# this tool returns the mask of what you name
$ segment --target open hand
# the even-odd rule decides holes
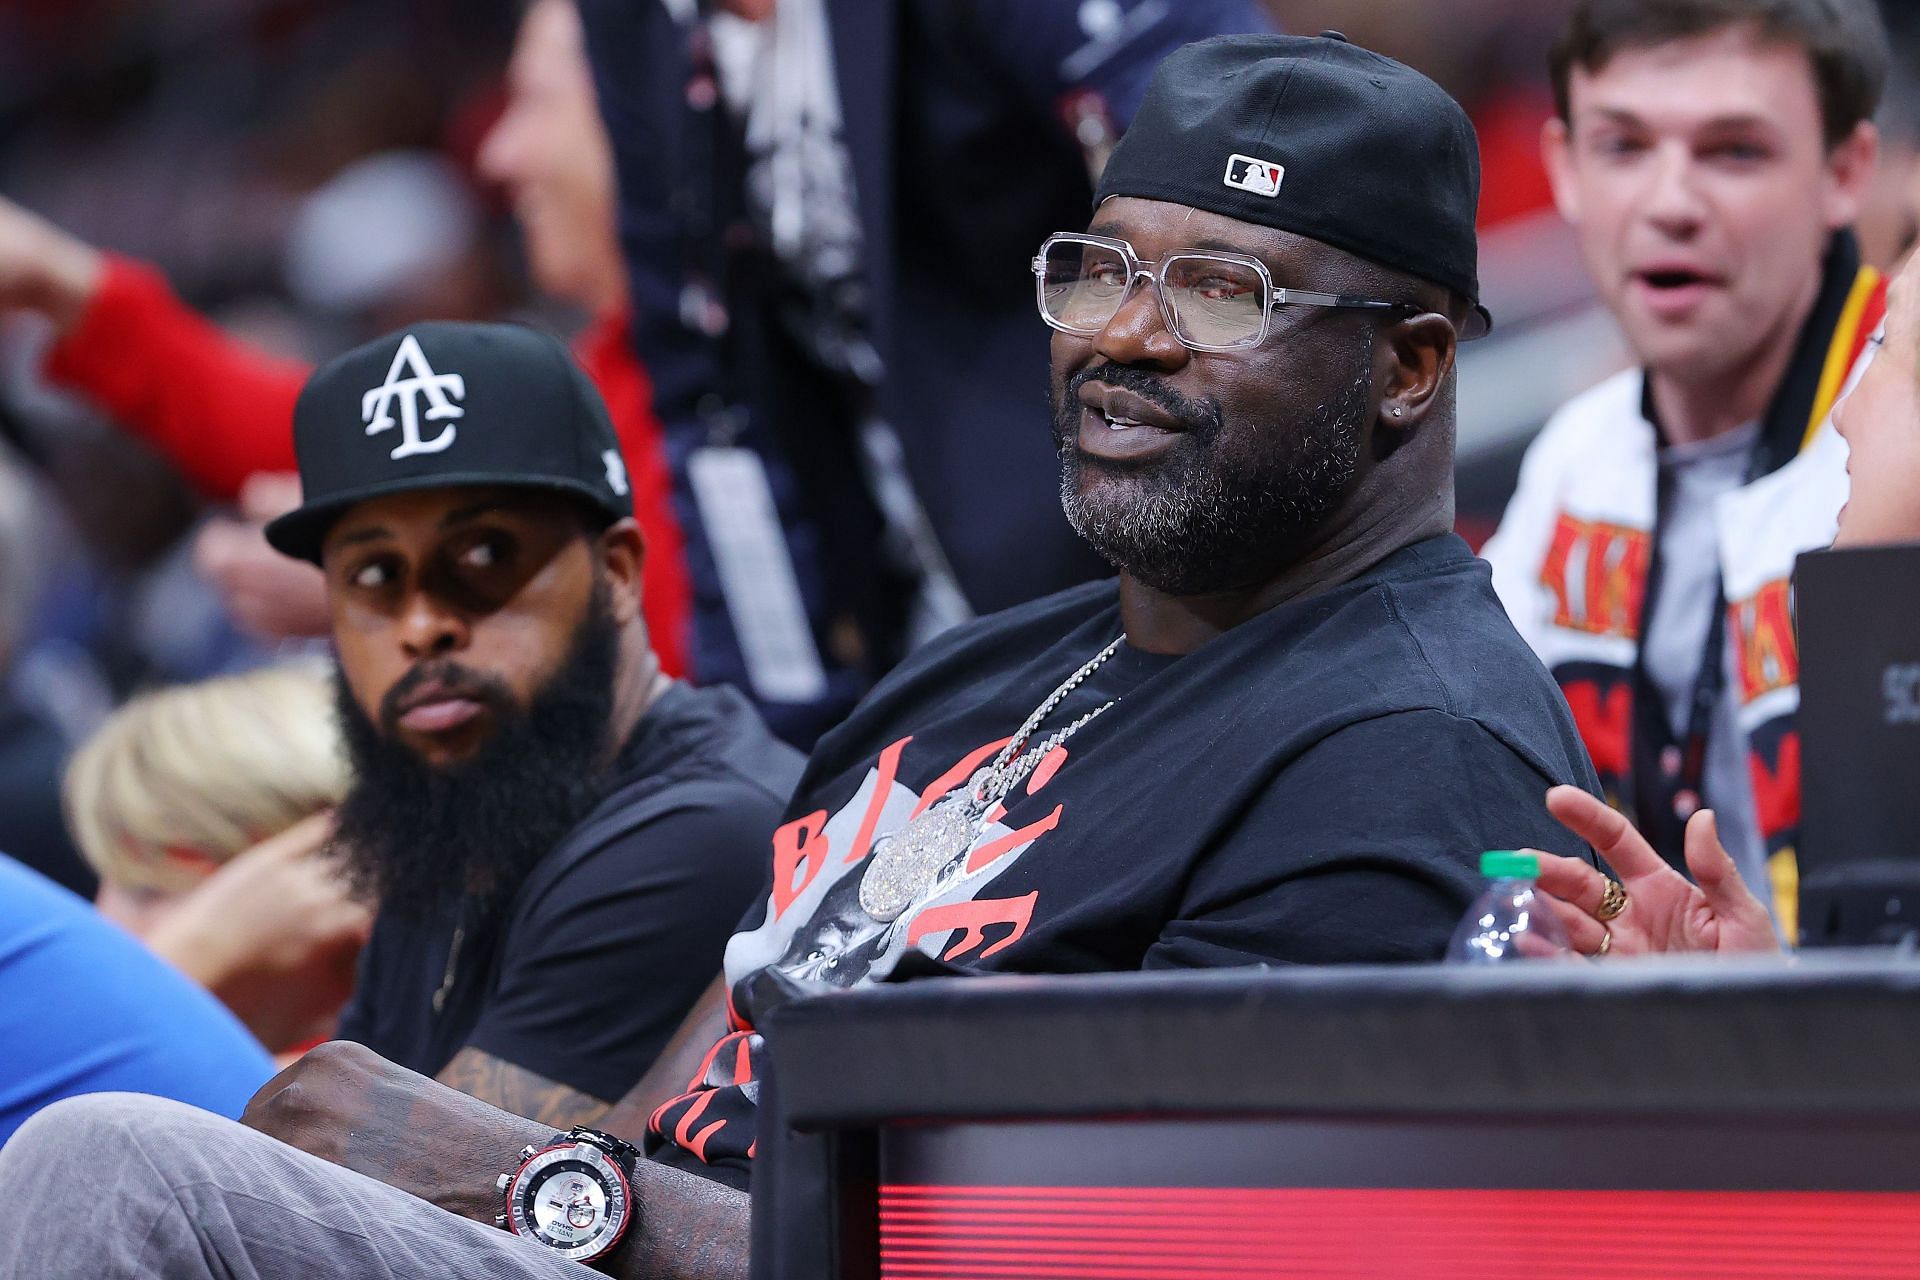
[[[1575,952],[1597,955],[1610,934],[1609,956],[1652,954],[1671,952],[1776,953],[1781,949],[1768,911],[1747,887],[1717,834],[1717,825],[1710,809],[1694,813],[1685,830],[1685,855],[1692,884],[1661,858],[1623,815],[1577,787],[1560,785],[1547,792],[1547,808],[1558,821],[1590,844],[1613,870],[1627,896],[1624,908],[1608,922],[1598,918],[1608,879],[1584,860],[1540,852],[1539,885],[1559,914]]]
[[[323,812],[310,817],[237,856],[188,893],[147,937],[150,947],[220,997],[270,1050],[277,1051],[310,1039],[313,1027],[337,1011],[351,992],[358,953],[372,926],[370,909],[353,899],[337,862],[324,848],[331,834],[331,817]]]

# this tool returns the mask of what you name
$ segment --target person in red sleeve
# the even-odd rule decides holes
[[[322,583],[311,568],[272,553],[259,534],[259,523],[298,503],[291,433],[293,404],[311,369],[234,339],[186,306],[154,267],[89,245],[17,206],[0,199],[0,306],[38,310],[54,324],[57,337],[45,364],[49,380],[80,393],[163,453],[210,499],[238,504],[243,522],[215,522],[202,535],[196,558],[243,626],[270,635],[321,634],[326,628]],[[628,340],[626,281],[616,237],[614,171],[572,0],[536,0],[525,16],[508,74],[506,107],[480,148],[480,170],[506,188],[524,235],[533,280],[546,294],[588,309],[596,319],[573,343],[573,352],[606,401],[619,436],[647,549],[642,588],[648,627],[664,671],[688,675],[690,587],[650,383]]]

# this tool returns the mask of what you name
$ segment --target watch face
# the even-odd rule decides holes
[[[588,1261],[612,1249],[624,1232],[629,1215],[629,1185],[623,1172],[604,1152],[589,1143],[568,1143],[543,1150],[524,1163],[509,1189],[507,1199],[508,1225],[513,1232],[536,1240],[572,1261]]]

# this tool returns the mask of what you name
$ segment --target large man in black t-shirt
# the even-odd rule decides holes
[[[1487,571],[1451,533],[1455,341],[1486,326],[1475,296],[1476,144],[1460,108],[1416,72],[1332,38],[1231,37],[1190,46],[1167,59],[1104,176],[1091,231],[1052,238],[1034,261],[1041,316],[1052,326],[1055,427],[1068,518],[1119,571],[1119,581],[1080,588],[951,632],[898,669],[814,753],[772,844],[771,884],[727,949],[726,978],[680,1038],[691,1091],[655,1093],[662,1065],[602,1123],[653,1150],[627,1174],[634,1214],[598,1267],[627,1277],[742,1277],[762,1045],[752,1022],[796,983],[861,984],[941,966],[987,972],[1068,973],[1185,966],[1433,960],[1470,899],[1479,852],[1522,845],[1580,852],[1540,804],[1549,784],[1593,781],[1565,705],[1492,596]],[[299,1232],[302,1275],[401,1274],[445,1256],[490,1277],[586,1275],[542,1246],[479,1226],[537,1182],[512,1151],[547,1134],[363,1056],[328,1054],[297,1075],[299,1097],[257,1104],[255,1124],[387,1187],[241,1131],[125,1103],[72,1108],[0,1158],[0,1193],[29,1194],[70,1146],[146,1153],[111,1205],[145,1224],[178,1275],[202,1276],[201,1254],[253,1277],[291,1274],[260,1241]],[[618,1237],[578,1194],[582,1256]],[[0,1265],[17,1257],[62,1275],[52,1250],[0,1243]],[[180,1184],[220,1205],[198,1217],[168,1204]],[[925,379],[994,375],[957,359]],[[473,1220],[436,1213],[395,1186]]]
[[[365,345],[317,371],[301,396],[294,422],[306,504],[267,529],[275,547],[323,567],[338,659],[338,712],[354,770],[339,816],[338,845],[381,907],[339,1035],[508,1110],[569,1123],[595,1117],[637,1081],[709,980],[723,942],[764,875],[764,844],[799,770],[799,756],[771,740],[750,708],[729,691],[695,691],[661,676],[638,605],[641,547],[616,441],[599,398],[555,339],[517,326],[425,324]]]

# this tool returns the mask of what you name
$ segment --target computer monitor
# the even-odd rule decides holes
[[[1798,859],[1802,943],[1851,946],[1896,943],[1920,935],[1920,544],[1810,552],[1797,558],[1794,585],[1799,671],[1799,725],[1802,814]]]
[[[1436,967],[932,981],[800,1000],[766,1024],[770,1066],[753,1187],[755,1280],[1204,1280],[1232,1276],[1448,1278],[1455,1277],[1888,1277],[1920,1274],[1920,963],[1834,952],[1796,964],[1542,963],[1479,971]]]

